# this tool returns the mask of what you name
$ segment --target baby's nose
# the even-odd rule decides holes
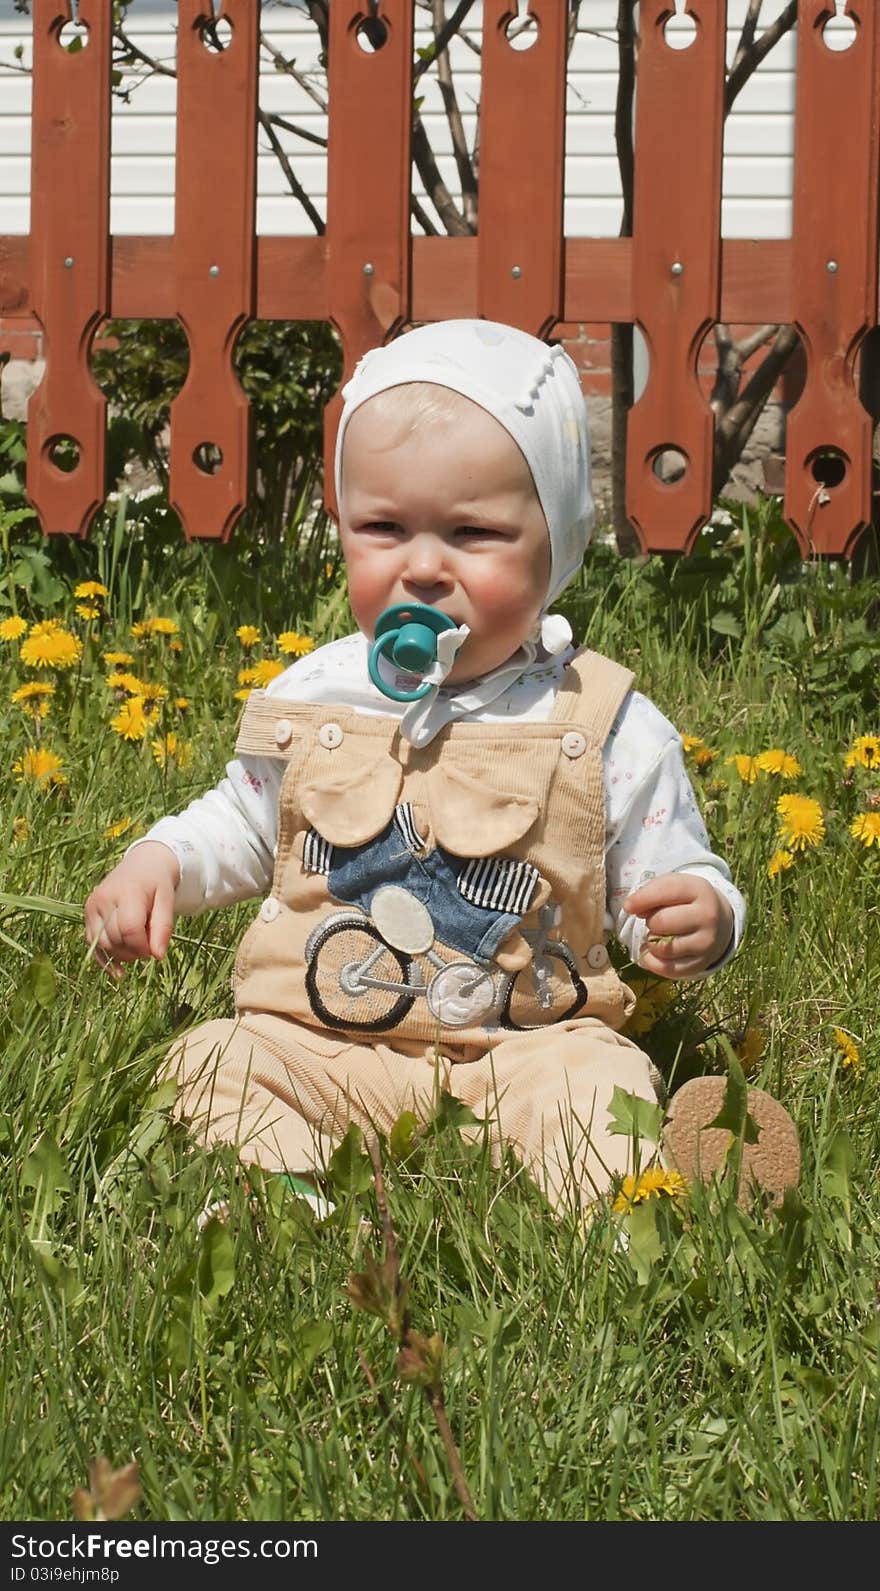
[[[446,552],[445,543],[438,536],[420,535],[413,538],[409,546],[407,564],[407,574],[410,580],[420,585],[432,585],[443,579],[446,568]]]

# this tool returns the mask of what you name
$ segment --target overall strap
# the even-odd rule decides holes
[[[566,670],[563,684],[557,694],[552,721],[576,724],[594,745],[603,746],[621,706],[632,685],[634,673],[614,661],[588,649],[582,649],[577,652]]]

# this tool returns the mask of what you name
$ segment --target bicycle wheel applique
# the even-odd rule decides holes
[[[416,995],[409,989],[411,965],[407,957],[386,943],[375,926],[367,920],[353,915],[345,914],[327,919],[310,937],[306,947],[307,967],[305,984],[311,1007],[320,1021],[329,1027],[368,1032],[384,1031],[396,1026],[412,1007]]]
[[[548,941],[528,966],[509,976],[501,994],[499,1023],[502,1028],[523,1031],[546,1026],[563,1021],[577,1014],[587,1002],[587,989],[579,973],[575,957],[567,945],[560,941]]]

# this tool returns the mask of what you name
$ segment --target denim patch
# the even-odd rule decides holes
[[[404,839],[401,826],[394,818],[382,833],[366,845],[355,847],[332,846],[327,888],[334,900],[357,907],[370,916],[372,896],[379,887],[392,884],[407,889],[425,906],[431,916],[437,941],[487,966],[506,937],[521,921],[523,912],[489,907],[463,897],[458,881],[462,868],[461,860],[439,846],[426,855],[415,855]]]

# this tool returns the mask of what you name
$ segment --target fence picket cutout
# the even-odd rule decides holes
[[[29,332],[42,337],[47,370],[29,405],[27,491],[46,532],[85,536],[105,497],[105,401],[89,370],[93,333],[106,318],[179,318],[189,339],[190,372],[171,409],[171,500],[189,537],[226,539],[246,505],[250,475],[249,410],[232,366],[236,339],[249,319],[329,320],[343,343],[344,382],[365,350],[419,321],[474,315],[510,322],[550,340],[569,324],[632,322],[642,329],[651,361],[646,389],[628,417],[627,505],[645,551],[688,551],[712,510],[713,416],[696,372],[700,346],[713,324],[794,324],[807,354],[807,386],[788,419],[785,512],[803,552],[849,556],[872,515],[872,425],[856,389],[859,348],[878,320],[878,172],[880,168],[880,22],[875,5],[802,0],[798,9],[793,222],[791,238],[721,239],[722,140],[727,6],[723,0],[640,0],[633,237],[565,237],[563,204],[568,8],[558,0],[483,0],[479,217],[475,235],[411,237],[414,0],[334,0],[329,10],[327,223],[321,236],[255,236],[260,8],[248,0],[178,0],[178,107],[174,236],[110,236],[109,223],[113,0],[33,0],[32,220],[29,237],[0,237],[0,350]],[[334,512],[332,459],[341,398],[337,392],[325,414],[325,499]],[[837,22],[837,48],[830,48],[826,27]],[[841,14],[853,25],[841,50]]]

